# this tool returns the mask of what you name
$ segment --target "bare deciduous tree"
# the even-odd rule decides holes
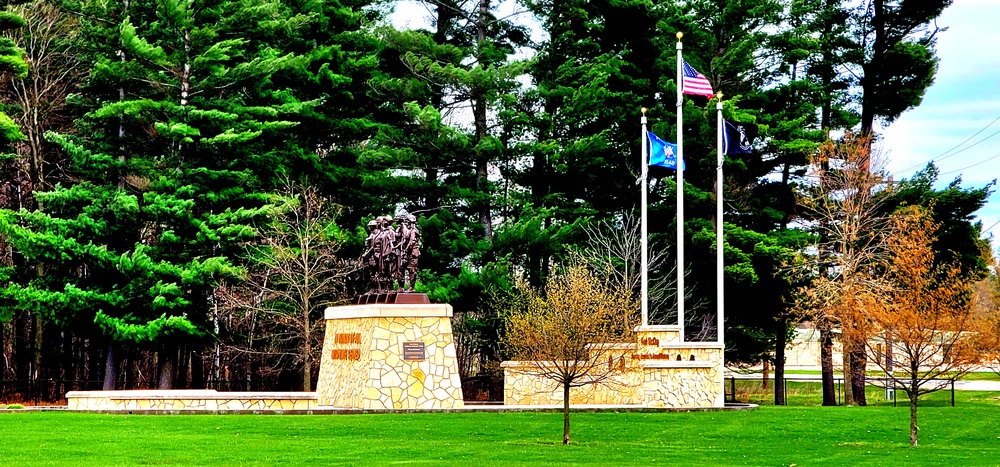
[[[516,360],[530,363],[525,371],[552,381],[562,386],[564,422],[563,444],[570,444],[570,388],[588,385],[611,383],[609,379],[616,370],[610,361],[614,347],[605,344],[630,341],[640,305],[632,298],[631,291],[618,285],[604,282],[586,267],[580,264],[573,264],[562,273],[552,276],[543,291],[531,289],[523,280],[516,283],[517,294],[510,304],[504,343]]]
[[[23,167],[32,188],[36,190],[50,188],[54,174],[61,170],[58,164],[61,152],[45,143],[43,134],[47,131],[59,131],[71,125],[72,116],[67,109],[67,96],[74,91],[86,74],[86,69],[77,53],[72,48],[72,40],[79,31],[78,21],[72,16],[64,12],[55,3],[44,1],[36,1],[13,7],[13,11],[25,19],[26,27],[9,33],[16,44],[24,49],[30,69],[28,76],[22,78],[6,76],[3,103],[12,104],[18,111],[14,116],[26,139],[15,148],[23,159]]]
[[[583,227],[588,239],[583,251],[578,252],[590,269],[606,283],[619,285],[631,291],[637,300],[641,299],[641,238],[639,221],[633,215],[625,214],[616,221],[606,220]],[[650,324],[668,324],[676,321],[676,298],[677,294],[676,265],[671,265],[673,258],[668,250],[651,241],[648,246],[649,294]],[[696,333],[687,337],[694,341],[715,339],[715,316],[706,316],[693,312],[686,314],[685,329],[697,329]],[[703,307],[703,303],[695,301],[692,287],[684,291],[688,311],[695,311]]]
[[[870,339],[865,341],[870,354],[882,369],[893,386],[901,389],[907,394],[910,404],[910,444],[918,446],[917,405],[920,396],[943,389],[948,383],[948,379],[957,378],[970,371],[981,360],[980,344],[985,322],[975,309],[972,282],[963,277],[957,265],[935,266],[934,253],[931,245],[937,228],[927,211],[915,206],[905,209],[892,216],[890,221],[892,234],[887,239],[888,262],[885,268],[883,294],[869,294],[865,306],[871,329],[886,336],[885,341]],[[884,351],[891,351],[896,364],[881,357]]]
[[[336,209],[310,187],[291,185],[286,190],[272,223],[263,230],[263,243],[251,249],[250,277],[244,287],[249,293],[235,294],[244,298],[244,305],[254,316],[249,320],[256,323],[258,334],[263,341],[260,351],[285,357],[278,360],[302,369],[303,391],[310,391],[312,387],[313,367],[319,363],[317,356],[322,347],[323,314],[325,307],[346,301],[345,278],[360,267],[357,260],[340,258],[338,254],[344,234],[336,225]]]

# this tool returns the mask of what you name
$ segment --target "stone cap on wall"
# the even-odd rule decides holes
[[[634,328],[634,332],[679,332],[683,329],[678,325],[648,325],[644,326],[640,325]]]
[[[127,399],[146,399],[153,400],[166,399],[175,400],[204,399],[208,400],[217,399],[227,400],[232,399],[262,399],[307,400],[316,398],[316,392],[220,392],[210,389],[204,390],[123,390],[89,391],[70,391],[66,393],[66,398],[104,398],[112,400]]]
[[[661,360],[641,360],[638,364],[640,368],[712,368],[722,365],[717,361],[703,361],[705,360],[687,361]]]
[[[350,305],[325,308],[325,319],[378,318],[407,317],[453,317],[453,307],[448,304],[367,304],[363,305]]]
[[[661,342],[658,346],[659,348],[670,349],[723,349],[723,344],[716,342],[695,342],[687,341],[689,342],[675,343],[672,342],[666,343]]]

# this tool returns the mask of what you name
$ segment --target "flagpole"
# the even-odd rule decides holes
[[[648,251],[647,206],[648,184],[647,176],[649,163],[647,137],[647,119],[646,114],[647,110],[644,106],[641,110],[642,115],[641,120],[642,133],[641,138],[642,145],[641,154],[641,214],[640,225],[641,235],[640,239],[641,245],[641,324],[643,327],[648,326],[649,311],[648,310]]]
[[[677,93],[677,137],[676,176],[677,183],[676,192],[677,217],[676,222],[677,263],[677,318],[680,329],[679,336],[679,342],[684,342],[684,222],[683,199],[683,142],[682,138],[683,128],[683,83],[682,32],[676,32],[677,42],[676,46],[677,54],[677,77],[676,81]]]
[[[723,186],[724,182],[723,171],[723,163],[725,150],[723,146],[724,128],[725,123],[723,117],[722,91],[717,94],[718,99],[716,104],[717,114],[717,159],[716,182],[716,253],[717,269],[716,273],[717,285],[717,334],[718,342],[723,345],[723,355],[724,353],[724,254],[723,231]]]

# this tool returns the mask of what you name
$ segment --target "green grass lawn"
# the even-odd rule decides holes
[[[921,412],[921,447],[908,447],[908,409],[903,406],[848,407],[766,406],[753,411],[676,413],[579,413],[572,415],[573,445],[561,446],[561,413],[468,413],[286,416],[270,415],[115,415],[45,412],[0,413],[4,442],[0,454],[0,466],[61,465],[80,467],[95,465],[418,465],[584,465],[831,465],[1000,466],[1000,393],[962,393],[961,402],[953,408],[932,398]]]
[[[786,381],[786,392],[787,406],[822,406],[821,384],[817,382]],[[764,405],[773,405],[773,380],[769,381],[766,389],[762,380],[736,380],[736,393],[738,401]],[[956,406],[971,403],[987,403],[1000,404],[996,392],[955,391]],[[922,407],[951,406],[951,390],[947,388],[921,397],[919,404]],[[886,399],[885,389],[870,385],[866,389],[866,402],[872,406],[894,406],[894,400]],[[897,389],[895,406],[908,406],[908,400],[905,392]],[[836,385],[838,402],[842,404],[842,385],[839,381]],[[726,391],[731,391],[730,380],[726,380]]]
[[[988,381],[1000,381],[1000,374],[993,371],[980,371],[978,372],[971,372],[964,375],[960,379],[965,380]],[[793,375],[813,375],[817,377],[821,377],[821,372],[818,370],[786,370],[786,374]],[[839,370],[834,372],[836,378],[841,378],[843,373]],[[882,374],[882,373],[872,371],[868,373],[875,376]],[[769,372],[769,378],[774,378],[773,370]],[[761,371],[751,372],[751,373],[759,376]]]

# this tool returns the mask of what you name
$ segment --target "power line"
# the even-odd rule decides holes
[[[993,224],[988,228],[983,230],[982,233],[986,233],[993,229],[993,228],[999,224],[1000,224],[1000,220],[999,220]]]
[[[939,173],[939,175],[946,175],[955,173],[960,172],[965,170],[982,164],[997,158],[1000,158],[1000,153],[981,161],[971,165],[962,168],[944,172]]]
[[[926,162],[892,172],[894,175],[924,166],[928,163],[933,162],[937,162],[951,157],[961,153],[986,141],[1000,133],[1000,130],[999,130],[980,140],[956,152],[948,154],[960,147],[980,134],[998,121],[1000,121],[1000,115],[984,127],[960,143],[948,150],[932,158]]]

